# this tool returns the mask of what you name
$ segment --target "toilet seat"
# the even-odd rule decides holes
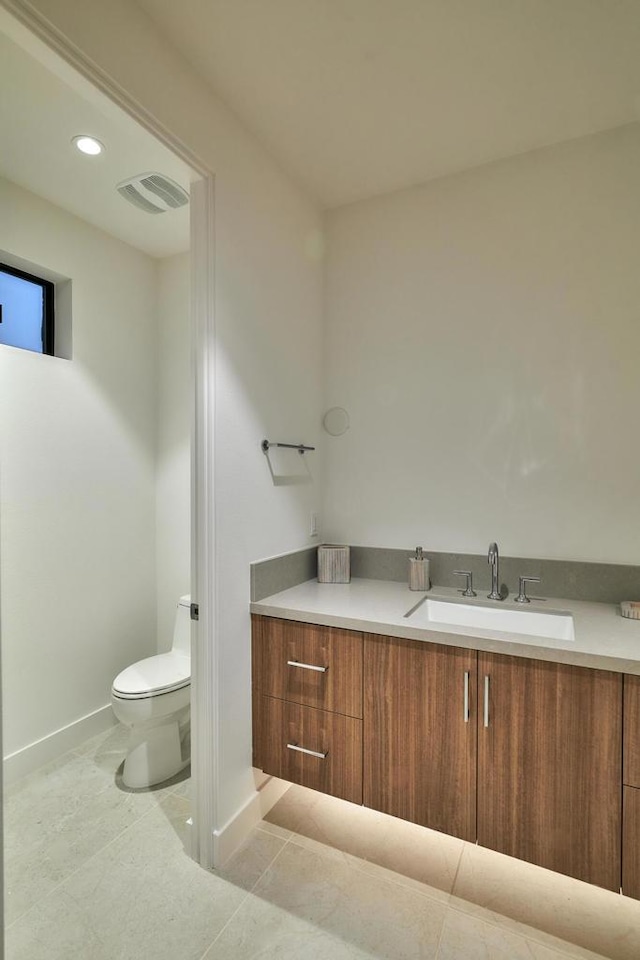
[[[174,692],[190,685],[190,658],[174,652],[170,652],[144,659],[126,668],[115,679],[112,686],[112,695],[118,699],[139,700]]]

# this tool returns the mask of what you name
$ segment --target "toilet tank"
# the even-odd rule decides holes
[[[176,614],[173,637],[172,650],[190,657],[190,640],[191,628],[190,607],[191,599],[189,594],[181,597],[176,608]]]

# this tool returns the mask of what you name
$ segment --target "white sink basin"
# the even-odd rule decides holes
[[[526,635],[564,640],[575,640],[573,619],[570,613],[544,612],[528,609],[502,608],[432,599],[428,599],[407,615],[411,625],[437,629],[438,625],[450,625],[499,631],[504,633]]]

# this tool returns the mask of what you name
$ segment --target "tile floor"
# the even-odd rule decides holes
[[[125,744],[123,729],[115,728],[9,788],[5,801],[7,960],[268,960],[363,960],[377,957],[392,960],[594,960],[602,957],[625,960],[640,959],[640,904],[403,822],[295,787],[289,790],[224,869],[206,873],[183,853],[183,836],[189,809],[187,778],[145,793],[123,791],[118,775]]]

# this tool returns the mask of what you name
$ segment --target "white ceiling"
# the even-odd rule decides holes
[[[0,154],[0,175],[26,188],[122,240],[155,257],[169,256],[189,249],[189,206],[152,216],[132,206],[117,193],[116,184],[126,178],[142,172],[162,172],[188,189],[192,177],[188,167],[104,97],[75,75],[67,65],[59,63],[32,38],[26,41],[31,49],[30,53],[6,34],[8,30],[23,40],[25,35],[6,18],[0,18],[0,128],[2,135]],[[105,145],[105,152],[97,158],[84,157],[70,142],[76,134],[92,134]],[[40,54],[47,62],[47,67],[32,54]]]
[[[640,0],[180,0],[137,0],[210,84],[299,181],[327,206],[340,205],[537,148],[638,120],[640,97]]]

